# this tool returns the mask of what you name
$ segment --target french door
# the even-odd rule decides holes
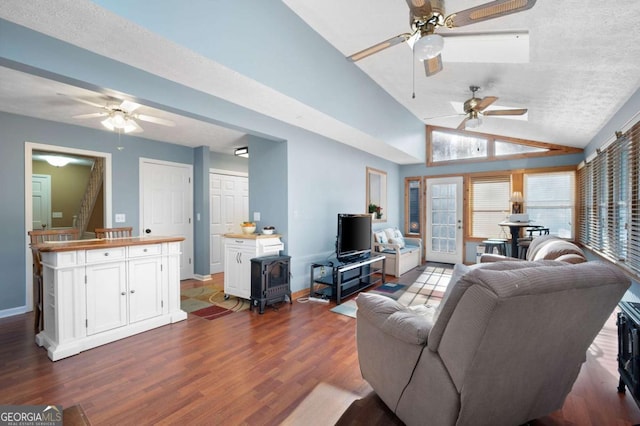
[[[455,264],[463,262],[463,232],[462,225],[463,205],[463,177],[448,177],[446,178],[430,178],[426,180],[426,187],[427,191],[426,198],[426,260],[430,261]]]

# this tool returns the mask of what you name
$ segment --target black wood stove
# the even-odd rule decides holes
[[[282,301],[288,301],[292,304],[290,285],[290,256],[282,255],[275,255],[273,256],[265,256],[251,259],[251,309],[255,306],[259,306],[259,313],[263,314],[265,306]]]

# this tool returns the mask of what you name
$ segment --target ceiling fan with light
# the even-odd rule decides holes
[[[135,121],[138,120],[171,127],[175,126],[175,123],[169,120],[142,114],[133,113],[142,105],[129,101],[125,100],[118,104],[110,103],[111,101],[107,99],[106,104],[102,104],[78,97],[63,95],[82,103],[104,110],[100,112],[91,113],[76,115],[71,118],[84,119],[106,117],[100,123],[108,129],[114,131],[121,131],[125,133],[136,132],[143,132],[142,127]]]
[[[466,116],[456,129],[460,130],[470,128],[477,128],[482,122],[478,114],[485,116],[512,116],[523,115],[527,113],[528,109],[506,109],[483,111],[488,107],[494,103],[498,98],[493,96],[488,96],[481,99],[475,97],[476,93],[480,88],[477,86],[469,86],[473,96],[464,103],[464,111]]]
[[[398,35],[347,57],[350,61],[355,62],[395,45],[405,42],[409,44],[417,58],[423,61],[426,75],[431,76],[443,70],[441,55],[444,45],[443,37],[447,37],[447,34],[436,34],[437,28],[444,26],[451,29],[468,25],[524,11],[535,6],[536,0],[497,0],[451,14],[445,17],[444,6],[444,0],[406,0],[410,10],[410,20],[411,32]]]
[[[499,98],[494,96],[488,96],[481,98],[476,98],[476,93],[481,88],[473,85],[468,88],[472,93],[472,97],[464,102],[463,107],[464,113],[425,118],[428,120],[465,115],[465,119],[458,125],[457,130],[461,130],[479,127],[482,123],[480,115],[485,116],[520,116],[527,113],[528,109],[524,108],[504,109],[494,109],[486,111],[484,110],[492,105]]]

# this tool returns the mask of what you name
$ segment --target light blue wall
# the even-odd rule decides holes
[[[212,169],[229,171],[243,173],[248,173],[249,169],[249,163],[247,158],[215,152],[210,152],[210,168]]]
[[[334,251],[336,228],[336,217],[339,212],[363,212],[365,208],[366,166],[387,171],[389,188],[399,188],[399,167],[392,163],[328,139],[319,137],[299,129],[292,129],[289,142],[278,142],[252,137],[250,144],[255,165],[250,168],[251,196],[251,211],[261,211],[263,223],[273,224],[284,236],[287,253],[292,256],[292,288],[295,292],[308,286],[308,266],[311,261],[321,260]],[[200,171],[207,169],[208,150],[203,148],[195,149],[123,135],[120,144],[113,133],[4,113],[0,113],[0,171],[3,182],[15,182],[15,185],[3,185],[0,190],[0,198],[11,201],[0,209],[0,219],[4,225],[5,238],[0,258],[0,269],[7,272],[0,282],[0,311],[25,305],[25,268],[16,265],[26,265],[26,230],[24,224],[24,141],[111,153],[113,161],[113,212],[127,214],[127,225],[134,226],[134,233],[138,235],[139,199],[138,186],[139,158],[143,157],[194,165],[194,181],[203,181],[193,187],[195,212],[201,211],[202,227],[208,210],[203,200],[196,202],[197,194],[208,194],[208,181],[206,187]],[[387,223],[379,226],[399,226],[401,192],[390,190],[388,196]],[[205,254],[198,264],[208,265],[208,238],[196,244],[195,257]],[[198,234],[204,233],[196,222],[193,230]],[[196,267],[196,274],[209,273]],[[120,145],[125,146],[122,152],[116,148]]]
[[[288,222],[288,191],[287,182],[288,168],[287,143],[268,140],[253,136],[248,136],[248,144],[250,152],[249,165],[249,217],[244,220],[253,221],[255,212],[260,212],[260,220],[256,222],[258,232],[265,226],[274,226],[285,245],[284,254],[289,253]]]
[[[287,160],[289,166],[288,184],[307,186],[311,189],[293,191],[289,188],[288,197],[305,205],[322,204],[322,200],[313,189],[315,182],[323,180],[327,170],[319,167],[313,172],[295,157],[298,152],[318,165],[329,166],[345,158],[340,151],[346,148],[351,158],[375,158],[359,151],[217,98],[163,79],[126,65],[121,64],[0,19],[3,37],[0,41],[0,65],[83,87],[108,93],[113,90],[129,94],[142,103],[244,131],[252,135],[272,140],[285,140],[297,149],[288,152]],[[424,132],[422,124],[387,96],[361,73],[357,73],[360,79],[353,96],[369,87],[375,99],[367,116],[370,123],[376,123],[382,117],[397,117],[398,112],[414,124],[406,126],[396,126],[399,135],[390,139],[401,140],[409,127]],[[347,164],[338,169],[330,167],[330,173],[336,175],[346,173],[350,176],[340,184],[340,190],[349,200],[360,199],[357,205],[359,211],[364,208],[364,165],[375,166],[385,161],[377,159],[364,161],[359,159],[353,163],[358,175],[353,179]],[[303,234],[289,234],[287,238],[287,251],[300,255],[300,259],[292,258],[292,268],[319,251],[332,249],[334,243],[325,244],[322,239],[309,239]],[[114,212],[120,212],[129,204],[137,204],[138,188],[130,185],[114,201]],[[114,162],[114,171],[124,174],[133,183],[137,177],[137,162],[133,168],[125,153],[122,162]],[[334,234],[336,209],[315,208],[331,219],[319,222],[331,222],[329,234]],[[345,95],[326,86],[322,96],[335,94],[339,98]],[[396,171],[389,179],[390,187],[398,187]],[[390,220],[397,219],[397,209],[388,211]],[[385,133],[389,135],[394,132],[391,122]],[[80,138],[75,144],[84,146],[84,138]],[[323,148],[325,143],[335,147],[329,150]],[[189,162],[193,162],[193,153],[189,150]],[[347,61],[340,58],[340,68]],[[354,96],[351,102],[355,104],[358,97]],[[288,70],[283,77],[290,78]],[[328,157],[327,151],[335,153]],[[254,208],[262,210],[261,205]]]
[[[208,277],[210,273],[210,194],[209,182],[210,152],[208,147],[199,147],[194,150],[194,180],[193,184],[194,218],[193,217],[194,238],[194,272],[197,276]]]
[[[366,211],[366,166],[386,171],[388,175],[388,199],[387,222],[376,226],[398,226],[401,215],[398,202],[404,195],[393,188],[399,188],[399,165],[348,147],[327,139],[306,137],[302,136],[288,143],[289,171],[288,177],[289,199],[289,236],[298,236],[294,244],[290,244],[289,254],[297,260],[292,267],[292,287],[296,290],[308,287],[309,266],[312,262],[325,259],[335,251],[338,213],[362,213]]]
[[[177,7],[175,0],[157,0],[153,2],[153,13],[149,13],[149,6],[146,2],[123,0],[95,0],[94,2],[121,16],[196,52],[319,110],[419,158],[424,155],[424,124],[393,99],[354,64],[346,60],[344,56],[308,26],[280,0],[245,1],[231,0],[194,0],[189,2],[189,7]]]

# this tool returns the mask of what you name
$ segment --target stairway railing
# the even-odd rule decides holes
[[[85,232],[103,182],[104,163],[104,159],[97,157],[94,161],[85,193],[82,199],[77,221],[77,228],[80,230],[82,236]]]

